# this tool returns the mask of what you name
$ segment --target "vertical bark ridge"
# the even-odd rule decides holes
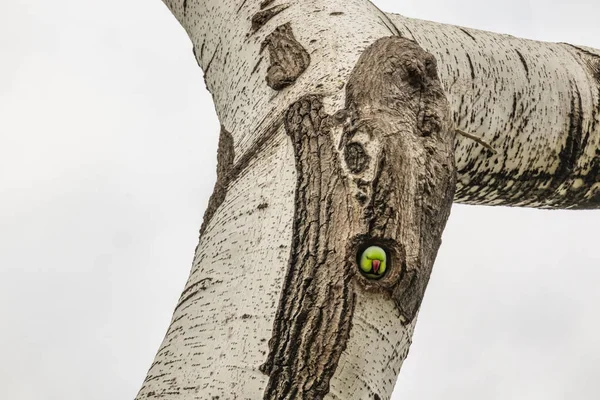
[[[344,208],[344,189],[336,153],[329,134],[321,129],[322,121],[327,118],[319,98],[311,96],[299,101],[290,108],[285,119],[286,130],[291,138],[296,156],[297,184],[292,246],[290,261],[274,326],[274,334],[269,344],[271,351],[268,359],[262,367],[263,372],[271,376],[265,395],[265,399],[320,399],[328,392],[329,382],[348,338],[354,302],[354,296],[349,287],[350,273],[344,261],[344,253],[332,245],[343,236],[344,224],[335,224],[333,202],[341,200],[340,207]]]

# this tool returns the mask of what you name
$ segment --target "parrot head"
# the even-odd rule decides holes
[[[381,278],[384,274],[386,270],[386,253],[381,247],[375,246],[370,246],[364,250],[360,258],[360,268],[364,275],[372,279],[377,279]]]

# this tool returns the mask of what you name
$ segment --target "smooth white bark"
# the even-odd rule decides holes
[[[378,38],[398,33],[412,38],[438,58],[438,68],[454,110],[456,127],[480,136],[499,151],[493,156],[468,138],[458,138],[456,157],[459,172],[458,201],[479,204],[510,204],[543,207],[569,207],[561,199],[572,198],[570,190],[584,188],[578,198],[591,198],[600,188],[598,183],[576,185],[593,161],[600,137],[598,98],[591,85],[592,74],[579,58],[579,51],[568,46],[527,41],[501,35],[474,31],[396,16],[386,16],[366,0],[294,2],[253,34],[250,19],[260,8],[260,1],[224,1],[164,0],[190,37],[222,125],[232,134],[236,165],[248,151],[257,152],[240,174],[230,183],[224,200],[206,228],[195,255],[190,277],[167,333],[137,398],[200,399],[261,398],[268,378],[257,370],[265,360],[290,249],[295,179],[293,148],[281,125],[282,114],[291,103],[307,93],[322,94],[330,114],[343,107],[345,81],[363,50]],[[362,294],[357,300],[350,340],[331,383],[330,399],[388,399],[410,345],[414,323],[402,326],[394,306],[372,295]],[[278,26],[291,21],[294,35],[312,57],[310,65],[293,86],[277,92],[265,85],[268,54],[260,49],[264,38]],[[544,196],[531,197],[532,187],[524,185],[520,177],[533,169],[550,178],[559,166],[559,154],[566,140],[573,113],[572,99],[577,89],[581,99],[579,123],[588,140],[563,183],[547,179],[533,184]],[[526,69],[516,50],[525,58]],[[543,192],[545,184],[552,192]]]

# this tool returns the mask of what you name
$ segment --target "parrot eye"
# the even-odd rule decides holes
[[[387,264],[388,263],[386,251],[382,248],[378,246],[371,246],[367,247],[362,247],[357,255],[357,260],[359,269],[364,276],[369,279],[379,279],[383,277],[388,267]]]

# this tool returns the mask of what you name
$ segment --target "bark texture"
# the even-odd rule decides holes
[[[318,96],[307,96],[292,105],[285,118],[286,131],[291,137],[295,152],[297,179],[292,250],[273,331],[268,359],[261,369],[270,376],[264,399],[322,399],[329,391],[329,384],[348,341],[357,293],[368,293],[380,297],[380,302],[390,302],[396,305],[399,324],[411,324],[420,305],[441,240],[441,235],[450,212],[455,184],[453,143],[454,137],[448,106],[438,78],[435,59],[410,40],[394,37],[379,39],[364,52],[350,76],[346,92],[346,107],[331,116],[326,113]],[[382,279],[372,282],[358,272],[357,254],[368,245],[380,245],[389,254],[388,271]]]
[[[306,69],[310,63],[310,56],[304,48],[295,38],[292,31],[291,24],[287,23],[276,28],[273,33],[266,37],[262,47],[268,47],[270,61],[270,65],[267,71],[266,81],[268,86],[275,90],[280,90],[294,83],[298,78]]]
[[[233,161],[235,156],[233,144],[233,139],[230,133],[221,125],[217,154],[217,177],[214,189],[208,203],[200,230],[200,237],[204,232],[206,227],[221,204],[224,201],[228,184],[231,179],[231,174],[233,167]]]
[[[438,95],[431,89],[433,62],[419,50],[395,53],[400,42],[381,38],[395,35],[413,39],[437,60],[439,77],[450,104],[450,115],[456,127],[494,146],[496,155],[474,140],[457,137],[454,158],[458,170],[455,200],[471,204],[508,205],[547,208],[599,208],[600,92],[598,88],[598,51],[569,45],[543,43],[385,14],[366,0],[309,0],[298,2],[271,0],[163,0],[188,33],[221,122],[230,134],[233,160],[226,158],[225,191],[216,191],[204,224],[189,278],[166,335],[137,398],[178,400],[275,398],[286,386],[326,399],[389,399],[401,366],[409,349],[417,311],[439,241],[438,222],[445,218],[444,195],[452,189],[431,181],[430,176],[442,177],[453,161],[436,157],[450,147],[447,117],[442,117]],[[391,272],[376,283],[343,268],[354,263],[356,247],[375,242],[387,248],[392,256]],[[402,56],[376,61],[376,47],[395,54],[414,54],[414,64]],[[315,327],[315,340],[297,322],[300,312],[307,326]],[[323,356],[302,364],[303,357],[313,349]],[[276,377],[275,370],[298,377],[290,383]],[[281,332],[296,341],[296,350],[278,338]],[[310,378],[303,368],[323,374]],[[337,292],[333,305],[323,301]],[[302,199],[299,185],[310,189]]]
[[[453,118],[457,128],[479,136],[497,150],[497,154],[493,154],[471,140],[461,137],[457,139],[456,157],[458,180],[455,202],[470,204],[518,206],[554,209],[600,209],[600,54],[598,50],[561,43],[538,42],[498,34],[390,15],[390,19],[404,36],[414,39],[446,67],[440,69],[440,75],[453,110]]]

